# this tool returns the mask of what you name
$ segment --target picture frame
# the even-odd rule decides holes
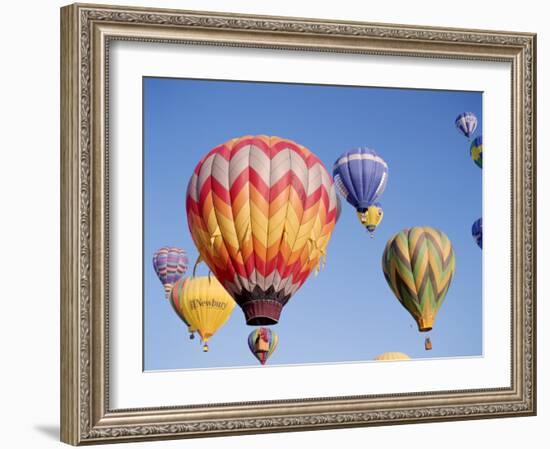
[[[72,445],[99,443],[309,430],[532,415],[536,414],[536,35],[528,33],[442,28],[188,11],[75,4],[61,8],[61,440]],[[506,131],[510,136],[511,259],[510,264],[510,381],[507,387],[342,396],[317,396],[288,399],[130,408],[113,408],[110,403],[114,395],[111,384],[110,335],[113,324],[110,312],[109,287],[116,281],[110,269],[111,245],[110,187],[115,173],[111,171],[109,104],[110,48],[117,41],[155,43],[161,45],[201,45],[237,49],[251,48],[264,50],[391,57],[409,57],[424,60],[499,62],[510,64],[511,118]]]

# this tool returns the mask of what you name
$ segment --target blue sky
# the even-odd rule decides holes
[[[144,235],[143,292],[144,322],[144,366],[145,370],[247,366],[259,366],[247,347],[247,336],[253,328],[246,325],[241,311],[237,306],[230,319],[211,340],[209,353],[202,353],[197,339],[190,341],[185,328],[164,297],[163,288],[152,267],[151,258],[156,249],[166,245],[185,248],[192,266],[198,254],[188,230],[185,209],[185,192],[190,175],[202,155],[217,145],[232,138],[248,134],[276,135],[296,141],[316,152],[331,173],[333,162],[342,152],[360,146],[372,147],[389,165],[388,187],[380,200],[386,214],[373,239],[359,223],[353,208],[343,200],[342,214],[329,243],[327,265],[318,276],[312,275],[284,308],[278,325],[270,327],[279,334],[279,345],[267,365],[364,361],[386,351],[402,351],[414,358],[482,355],[482,253],[471,237],[471,225],[482,213],[482,171],[470,160],[468,140],[455,129],[454,118],[463,111],[475,112],[479,121],[476,136],[482,129],[482,93],[476,92],[443,91],[152,78],[144,78]],[[394,296],[383,277],[381,259],[385,243],[402,228],[421,225],[439,228],[449,236],[455,249],[457,267],[453,282],[431,332],[433,351],[424,351],[424,333],[419,333],[415,322]],[[202,263],[198,274],[207,274],[208,270]]]

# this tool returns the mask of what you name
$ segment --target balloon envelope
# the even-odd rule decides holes
[[[476,165],[480,168],[482,168],[482,154],[483,150],[482,141],[482,136],[479,136],[475,138],[471,144],[470,149],[470,154],[472,159]]]
[[[382,265],[385,278],[396,297],[417,322],[420,331],[428,331],[432,329],[436,315],[444,300],[451,283],[455,268],[455,254],[451,242],[443,232],[430,227],[414,227],[409,229],[405,229],[393,236],[387,243],[383,254]]]
[[[388,177],[388,167],[386,163],[374,150],[367,148],[359,148],[347,152],[341,155],[334,164],[333,171],[334,181],[338,191],[346,200],[350,204],[358,210],[364,211],[378,199],[385,189]]]
[[[197,331],[205,345],[205,350],[207,350],[206,344],[219,328],[223,326],[231,314],[235,305],[234,300],[222,286],[214,276],[205,276],[203,277],[193,277],[183,279],[180,287],[177,291],[177,298],[173,301],[186,322],[189,323],[190,328]]]
[[[248,345],[250,350],[263,366],[276,349],[278,342],[278,336],[276,332],[264,327],[260,327],[251,332],[248,337]]]
[[[455,120],[455,124],[458,130],[468,138],[470,138],[476,129],[477,127],[477,117],[471,112],[465,112],[460,114],[459,114]]]
[[[270,325],[278,322],[282,308],[318,265],[324,255],[335,224],[337,209],[336,194],[331,176],[315,154],[303,146],[283,138],[263,136],[243,136],[229,141],[213,149],[199,162],[189,182],[186,202],[188,223],[194,241],[203,259],[215,275],[242,308],[248,325]]]
[[[156,251],[153,255],[153,267],[164,288],[164,292],[167,298],[168,298],[175,282],[182,278],[187,270],[188,264],[187,255],[183,249],[167,246],[165,246]]]
[[[482,248],[482,233],[483,235],[482,228],[482,218],[479,218],[473,223],[471,232],[474,239],[479,247]]]
[[[193,328],[187,320],[183,313],[183,310],[180,303],[180,300],[183,296],[183,291],[186,279],[182,278],[175,283],[172,288],[169,298],[174,311],[178,316],[188,327],[188,332],[192,333],[196,331],[196,328]]]
[[[411,357],[404,353],[400,352],[385,352],[375,357],[375,360],[380,361],[384,361],[403,360],[409,360],[412,358]]]

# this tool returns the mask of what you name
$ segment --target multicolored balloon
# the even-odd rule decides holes
[[[471,231],[474,239],[479,247],[482,248],[482,242],[483,236],[482,238],[483,233],[482,226],[482,218],[479,218],[473,223]]]
[[[180,303],[180,299],[183,295],[183,290],[185,283],[186,279],[182,278],[175,283],[171,290],[170,297],[170,302],[175,312],[182,321],[187,325],[190,339],[194,339],[194,333],[198,330],[192,326],[187,320],[184,315]]]
[[[409,360],[412,358],[411,357],[404,353],[400,352],[387,352],[377,355],[374,360],[379,361],[390,361],[405,360]]]
[[[482,154],[483,150],[482,141],[482,136],[477,136],[472,142],[470,148],[470,154],[472,159],[476,165],[480,168],[482,168]]]
[[[188,259],[185,251],[182,249],[174,247],[162,247],[153,254],[153,267],[157,275],[164,287],[166,299],[168,299],[174,283],[181,279],[187,270],[188,266]]]
[[[455,120],[455,124],[458,130],[463,134],[469,139],[475,131],[477,127],[477,117],[471,112],[465,112],[460,114],[459,114]]]
[[[197,165],[188,185],[186,205],[190,232],[202,259],[243,310],[248,325],[270,325],[278,322],[282,308],[319,264],[324,256],[336,221],[337,203],[333,181],[323,164],[314,153],[293,141],[277,137],[261,136],[244,136],[229,141],[211,150]]]
[[[188,323],[190,329],[197,331],[201,338],[204,352],[208,351],[208,341],[225,323],[229,318],[234,308],[235,304],[232,298],[215,277],[211,276],[206,276],[202,277],[193,277],[183,279],[177,291],[177,295],[173,297],[172,304],[177,307],[178,313],[186,323]]]
[[[251,332],[248,337],[248,345],[250,350],[263,366],[276,349],[278,342],[278,334],[268,328],[260,327]]]
[[[346,201],[356,209],[361,222],[372,235],[381,220],[383,215],[381,205],[376,202],[385,190],[388,177],[388,165],[374,150],[367,148],[358,148],[342,154],[336,161],[333,168],[334,181],[338,191]],[[371,206],[377,207],[373,212],[369,213]]]
[[[417,322],[419,331],[424,332],[431,330],[436,316],[444,300],[451,283],[455,269],[455,255],[451,242],[443,232],[430,227],[414,227],[409,229],[405,229],[395,235],[387,242],[382,259],[382,266],[385,278],[393,292],[399,301]]]

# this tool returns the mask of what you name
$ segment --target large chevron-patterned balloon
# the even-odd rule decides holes
[[[320,263],[332,233],[337,215],[337,202],[332,178],[316,155],[306,148],[292,141],[278,137],[258,136],[243,136],[229,141],[213,149],[199,162],[189,182],[186,201],[188,224],[194,241],[203,259],[218,279],[241,307],[248,325],[270,325],[278,322],[282,308]]]
[[[414,227],[409,229],[405,229],[395,235],[387,242],[382,259],[382,266],[385,278],[396,297],[415,319],[420,331],[428,331],[432,329],[436,315],[442,304],[450,286],[455,269],[455,254],[450,240],[442,231],[429,227]]]

